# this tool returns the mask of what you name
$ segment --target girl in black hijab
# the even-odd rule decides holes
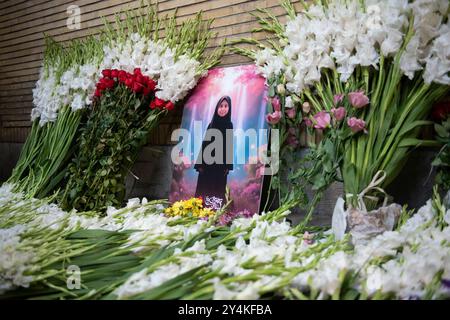
[[[233,130],[233,125],[231,121],[231,100],[229,96],[224,96],[218,102],[216,106],[212,121],[207,128],[198,159],[194,167],[199,173],[195,196],[202,197],[206,206],[217,210],[220,205],[225,205],[225,193],[227,182],[227,176],[229,171],[233,170],[233,135],[226,133],[228,128]],[[209,164],[205,162],[205,157],[204,152],[206,147],[215,141],[215,135],[209,130],[214,129],[219,131],[222,136],[223,147],[222,158],[219,154],[215,162]],[[206,155],[210,152],[213,157],[216,157],[215,152],[210,150]],[[221,200],[221,202],[214,201],[212,197],[215,197]],[[213,201],[216,205],[210,205]]]

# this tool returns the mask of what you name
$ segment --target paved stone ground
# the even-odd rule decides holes
[[[172,173],[172,163],[170,157],[171,146],[160,146],[156,147],[144,147],[139,156],[137,162],[126,179],[127,198],[138,197],[145,197],[152,199],[168,198]],[[412,208],[417,208],[421,206],[431,197],[434,174],[430,164],[436,151],[428,149],[419,149],[414,151],[396,180],[387,191],[399,203],[406,203]],[[311,223],[315,225],[330,225],[332,213],[336,199],[343,194],[343,187],[341,183],[334,183],[326,192],[316,209]],[[0,143],[0,182],[5,181],[9,176],[19,156],[21,144],[5,143]],[[288,218],[295,224],[302,220],[305,215],[304,211],[297,209]]]

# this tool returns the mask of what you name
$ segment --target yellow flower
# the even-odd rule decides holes
[[[183,201],[178,201],[174,203],[170,208],[165,209],[165,214],[169,216],[190,216],[198,218],[201,218],[213,216],[215,212],[209,208],[203,208],[203,200],[200,198],[193,198]]]
[[[200,198],[193,198],[193,200],[198,207],[203,207],[203,200]]]

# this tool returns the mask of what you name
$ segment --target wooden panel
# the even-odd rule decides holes
[[[0,142],[23,142],[28,134],[30,125],[29,116],[32,106],[32,90],[38,77],[43,55],[44,33],[53,36],[58,41],[64,42],[84,37],[89,34],[97,34],[103,25],[101,17],[105,17],[109,21],[113,21],[114,14],[128,8],[134,9],[139,6],[141,0],[26,0],[6,0],[0,2]],[[208,51],[213,50],[225,39],[232,39],[251,36],[251,30],[258,26],[252,14],[257,8],[267,8],[277,16],[283,18],[285,14],[278,0],[158,0],[159,13],[171,14],[177,9],[178,23],[190,18],[200,11],[204,12],[204,18],[215,18],[212,27],[218,36],[209,44]],[[182,111],[181,110],[164,118],[161,125],[152,135],[150,144],[166,144],[170,138],[170,131],[179,126]],[[70,30],[66,25],[67,17],[67,8],[71,5],[79,5],[81,12],[81,30]],[[220,65],[227,66],[250,63],[249,59],[231,53],[227,50]],[[264,39],[265,34],[259,34],[257,38]]]

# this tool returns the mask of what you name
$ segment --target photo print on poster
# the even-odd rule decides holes
[[[216,210],[225,204],[225,191],[227,186],[230,190],[230,196],[233,201],[230,210],[236,212],[258,213],[260,204],[264,165],[260,156],[267,151],[268,126],[265,119],[267,92],[264,78],[258,74],[255,65],[247,65],[225,68],[217,68],[209,71],[208,75],[200,81],[185,104],[183,114],[178,143],[173,152],[178,158],[174,168],[169,200],[173,202],[201,196],[205,206]]]

